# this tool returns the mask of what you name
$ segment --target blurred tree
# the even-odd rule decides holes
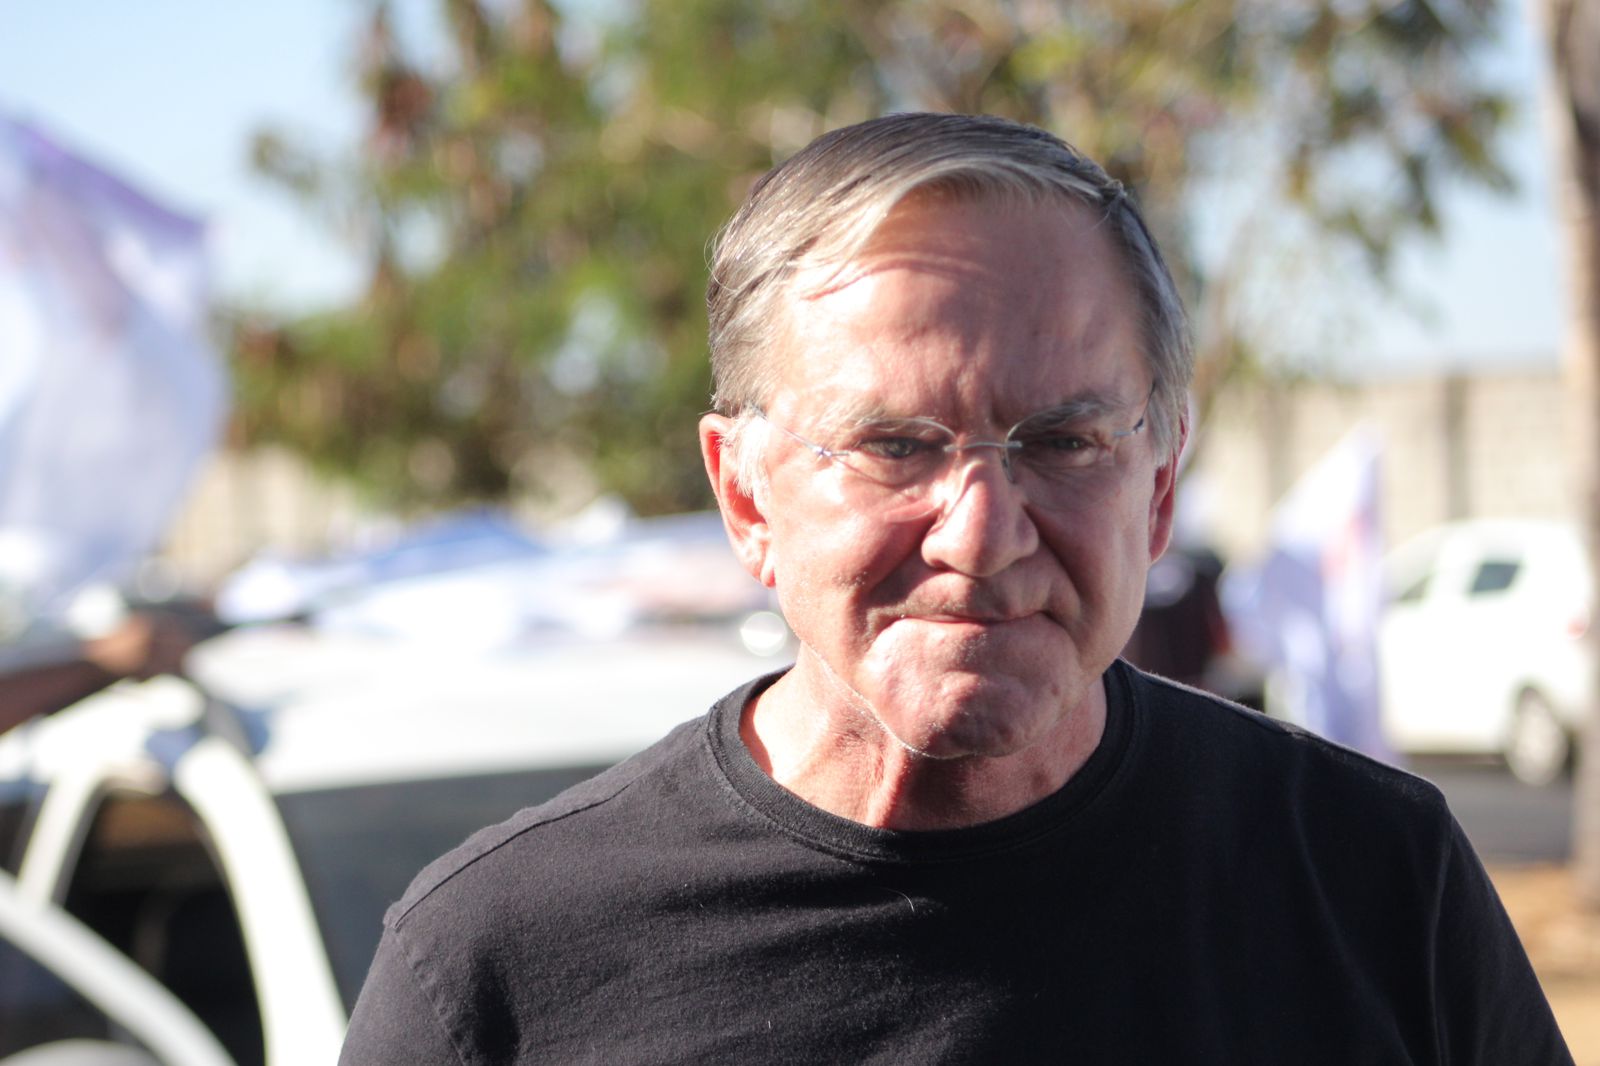
[[[244,437],[285,442],[329,468],[364,480],[389,503],[415,507],[552,492],[578,475],[650,512],[707,504],[692,420],[709,402],[702,315],[706,243],[755,177],[826,129],[897,108],[994,112],[1052,129],[1100,160],[1138,194],[1198,311],[1201,402],[1252,350],[1244,298],[1254,272],[1280,269],[1261,250],[1293,234],[1358,250],[1358,273],[1381,280],[1397,245],[1438,228],[1437,193],[1453,177],[1506,187],[1492,139],[1508,109],[1473,59],[1491,35],[1495,0],[861,0],[845,5],[782,0],[639,0],[594,10],[540,0],[441,0],[450,34],[447,69],[423,70],[399,48],[384,6],[374,8],[360,67],[373,126],[356,164],[316,160],[270,132],[256,139],[257,165],[313,204],[355,227],[371,257],[371,283],[360,305],[288,324],[243,320],[235,347]],[[1232,234],[1230,253],[1201,258],[1201,238],[1220,227]]]
[[[1581,505],[1588,529],[1591,571],[1600,575],[1600,0],[1544,0],[1541,11],[1556,83],[1559,112],[1553,125],[1570,268],[1570,314],[1566,370],[1576,402],[1578,445],[1573,454],[1584,486]],[[1585,759],[1581,758],[1574,826],[1575,875],[1581,894],[1591,906],[1600,907],[1600,676],[1592,679]],[[1588,636],[1600,662],[1600,625],[1593,625]]]

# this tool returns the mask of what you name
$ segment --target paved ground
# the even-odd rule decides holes
[[[1570,778],[1547,788],[1533,788],[1519,783],[1497,763],[1433,760],[1416,760],[1409,768],[1440,786],[1456,816],[1486,864],[1560,863],[1570,858],[1573,788]]]
[[[1535,968],[1578,1066],[1600,1066],[1600,913],[1578,907],[1567,869],[1559,864],[1491,866],[1490,871]]]
[[[1600,1066],[1600,914],[1579,908],[1565,864],[1571,852],[1573,786],[1570,780],[1539,790],[1518,783],[1498,765],[1427,760],[1415,763],[1410,769],[1437,783],[1488,867],[1531,958],[1578,1066]]]

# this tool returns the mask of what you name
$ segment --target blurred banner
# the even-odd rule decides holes
[[[158,206],[123,182],[62,150],[36,128],[0,115],[0,639],[39,618],[60,615],[76,592],[93,583],[118,581],[162,536],[198,463],[215,444],[226,408],[222,370],[206,338],[206,271],[201,224]]]
[[[1236,642],[1275,674],[1269,710],[1332,740],[1390,762],[1397,761],[1381,730],[1377,652],[1382,593],[1383,541],[1378,502],[1381,445],[1374,430],[1360,426],[1303,476],[1274,512],[1268,552],[1264,562],[1230,569],[1223,582],[1223,601]]]

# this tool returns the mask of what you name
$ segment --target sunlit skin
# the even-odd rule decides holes
[[[992,448],[963,452],[942,507],[924,519],[889,525],[840,498],[838,473],[791,438],[771,431],[764,456],[769,489],[754,497],[738,490],[722,446],[729,421],[711,414],[700,425],[703,453],[736,551],[751,573],[775,591],[800,644],[795,667],[744,711],[743,736],[752,753],[780,784],[818,807],[869,825],[916,830],[976,824],[1025,808],[1057,789],[1087,760],[1103,734],[1106,706],[1101,676],[1128,639],[1140,610],[1147,569],[1168,543],[1172,515],[1172,464],[1145,431],[1119,443],[1116,487],[1093,507],[1048,512],[1030,504],[1019,486],[1008,483]],[[843,271],[801,275],[787,301],[780,382],[765,409],[776,424],[824,434],[841,412],[932,417],[974,439],[998,440],[1015,421],[1053,404],[1090,398],[1113,406],[1135,424],[1150,388],[1133,295],[1117,253],[1086,206],[913,198],[891,214],[862,253]]]

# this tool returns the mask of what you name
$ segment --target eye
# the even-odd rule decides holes
[[[1107,436],[1091,429],[1064,426],[1017,435],[1015,439],[1021,444],[1019,459],[1024,463],[1041,469],[1057,471],[1098,465],[1109,454],[1110,442]]]
[[[907,436],[879,436],[859,441],[853,449],[873,459],[895,461],[912,459],[926,454],[938,446],[932,442]]]
[[[1068,453],[1092,450],[1098,446],[1095,440],[1082,434],[1063,432],[1038,435],[1022,441],[1024,448],[1038,450],[1042,452],[1059,452]]]

